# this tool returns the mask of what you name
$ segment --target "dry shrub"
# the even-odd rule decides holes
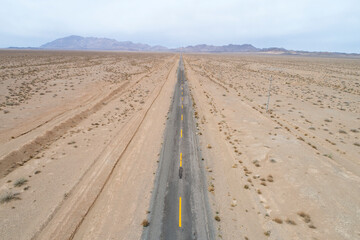
[[[143,227],[148,227],[150,224],[148,220],[146,219],[144,219],[141,224]]]
[[[273,221],[279,224],[282,224],[283,222],[283,220],[279,218],[274,218]]]

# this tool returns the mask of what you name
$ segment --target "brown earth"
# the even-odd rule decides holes
[[[173,54],[153,54],[131,53],[2,51],[1,56],[1,124],[0,137],[1,167],[0,192],[2,200],[8,194],[15,194],[14,199],[0,205],[1,224],[0,231],[1,239],[66,239],[73,235],[82,222],[86,223],[86,216],[100,200],[99,193],[107,191],[108,183],[121,171],[121,178],[126,179],[125,183],[116,182],[120,187],[122,197],[117,204],[126,208],[122,213],[125,221],[123,235],[132,237],[141,235],[142,230],[140,223],[145,218],[153,185],[153,174],[156,170],[164,126],[166,120],[175,81],[178,57]],[[27,181],[21,186],[16,187],[14,183],[23,178]]]
[[[179,56],[174,54],[98,52],[21,51],[0,51],[0,201],[0,239],[139,239],[142,232],[141,222],[146,219],[164,130],[175,82]],[[191,89],[206,168],[210,201],[214,213],[218,239],[355,239],[360,237],[359,221],[360,217],[360,139],[360,59],[299,57],[255,55],[232,55],[188,54],[184,56],[187,76]],[[270,75],[273,79],[269,113],[265,109]]]
[[[195,103],[195,108],[204,157],[207,165],[210,197],[214,213],[222,219],[217,223],[218,239],[355,239],[360,237],[360,163],[359,159],[360,153],[360,59],[314,58],[279,56],[233,55],[184,55],[186,70]],[[266,112],[266,106],[269,82],[272,75],[272,83],[269,113]]]

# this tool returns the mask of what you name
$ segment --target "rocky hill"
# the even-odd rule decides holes
[[[163,51],[168,49],[161,46],[152,46],[145,44],[138,43],[134,43],[130,41],[126,41],[120,42],[114,39],[105,38],[85,37],[77,36],[73,35],[63,38],[57,39],[51,42],[44,44],[39,48],[46,49],[53,49],[76,50],[109,50],[132,51]]]
[[[159,45],[155,46],[151,46],[147,44],[138,43],[134,43],[130,41],[118,41],[114,39],[91,37],[84,37],[73,35],[66,37],[57,39],[43,45],[38,48],[34,48],[28,47],[29,48],[10,47],[10,49],[42,49],[65,50],[99,50],[122,51],[156,52],[186,52],[209,53],[253,53],[272,54],[293,55],[316,56],[325,56],[348,57],[360,57],[360,54],[352,53],[353,54],[332,52],[317,52],[303,51],[289,50],[277,47],[267,48],[257,48],[250,44],[240,44],[242,45],[233,44],[218,46],[204,44],[175,48],[169,48]]]

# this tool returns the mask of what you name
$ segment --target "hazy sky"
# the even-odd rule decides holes
[[[257,47],[269,47],[274,46],[297,50],[335,51],[360,53],[360,0],[154,0],[28,0],[0,0],[0,47],[19,46],[31,46],[35,47],[58,38],[73,35],[113,38],[120,41],[126,40],[170,47],[175,47],[205,43],[217,45],[250,43]]]

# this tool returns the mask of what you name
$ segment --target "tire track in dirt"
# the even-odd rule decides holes
[[[27,143],[5,155],[0,161],[0,178],[7,176],[11,172],[18,167],[23,165],[34,157],[34,156],[50,146],[54,142],[62,136],[69,130],[74,127],[78,125],[81,121],[100,110],[106,104],[125,93],[127,89],[133,87],[141,81],[149,75],[147,74],[152,74],[157,71],[164,66],[158,66],[158,67],[141,77],[134,83],[132,84],[128,81],[124,83],[119,87],[112,91],[105,97],[101,99],[94,105],[78,114],[67,119],[55,126],[51,129],[46,131],[46,132]],[[64,112],[24,133],[18,136],[22,136],[35,130],[41,127],[63,115],[68,112]],[[69,110],[74,112],[74,109]],[[88,103],[91,104],[91,101]]]

